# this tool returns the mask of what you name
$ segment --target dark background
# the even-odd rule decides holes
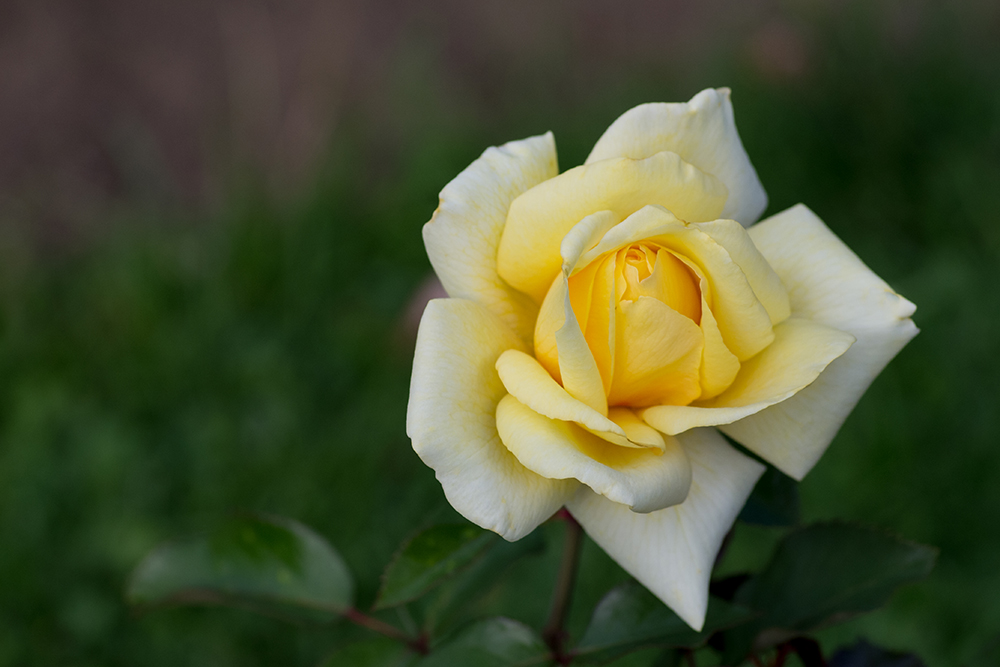
[[[413,527],[451,516],[439,487],[409,448],[403,425],[413,340],[429,266],[419,237],[441,187],[488,146],[553,129],[564,169],[580,163],[605,126],[641,101],[684,101],[704,87],[730,85],[743,141],[770,196],[769,214],[804,201],[880,275],[917,305],[918,336],[878,379],[802,487],[805,518],[851,518],[941,547],[940,563],[927,582],[902,590],[886,608],[823,634],[828,649],[863,635],[889,646],[916,650],[932,665],[982,665],[1000,646],[1000,42],[1000,7],[994,2],[804,0],[688,3],[645,0],[288,2],[7,0],[0,5],[0,665],[312,665],[353,631],[345,628],[301,628],[235,611],[172,609],[134,616],[121,601],[127,574],[148,549],[171,536],[212,527],[234,509],[257,509],[296,517],[329,536],[359,576],[361,605],[371,602],[382,565]],[[522,569],[483,606],[538,625],[544,615],[558,553],[552,548]],[[596,599],[624,575],[592,544],[586,550],[571,627],[578,630]],[[723,567],[733,571],[761,562],[775,539],[774,530],[742,528]]]

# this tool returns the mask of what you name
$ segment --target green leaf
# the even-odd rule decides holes
[[[764,526],[796,526],[800,521],[800,502],[798,484],[795,480],[774,468],[769,466],[764,475],[759,479],[738,518],[741,522]]]
[[[937,552],[934,548],[906,541],[877,530],[840,522],[816,524],[793,531],[783,539],[767,567],[738,590],[734,601],[764,612],[762,616],[747,627],[726,634],[725,660],[733,661],[743,657],[751,650],[761,650],[781,643],[791,638],[847,619],[854,615],[876,609],[887,601],[897,587],[924,579],[933,567]]]
[[[414,667],[456,667],[461,666],[490,667],[523,667],[550,663],[550,655],[547,647],[533,630],[521,623],[510,619],[499,617],[474,622],[462,629],[441,645],[433,647],[431,653],[416,663]]]
[[[482,554],[487,547],[497,539],[496,535],[469,524],[445,524],[431,527],[421,532],[408,541],[396,555],[385,571],[380,591],[374,609],[382,609],[398,605],[418,598],[453,575]]]
[[[501,539],[492,540],[481,557],[460,574],[444,584],[433,597],[429,597],[424,612],[424,630],[431,633],[460,621],[463,616],[467,618],[469,608],[494,589],[508,569],[522,558],[542,552],[546,546],[542,531],[537,530],[520,540],[511,543]]]
[[[339,614],[353,604],[353,580],[340,555],[320,536],[306,526],[289,519],[266,516],[240,516],[229,520],[211,534],[163,544],[152,551],[133,572],[126,593],[128,602],[138,605],[173,603],[206,603],[246,607],[263,612],[283,612],[293,607],[328,614]]]
[[[737,594],[736,601],[767,612],[761,623],[796,631],[810,631],[845,616],[872,610],[884,604],[897,587],[925,578],[933,568],[937,551],[930,547],[902,540],[880,531],[839,522],[817,524],[792,532],[783,539],[766,569],[746,583]]]
[[[377,637],[351,644],[337,651],[325,659],[318,667],[410,667],[419,657],[410,649],[396,641],[383,637]]]
[[[611,590],[596,607],[589,624],[574,653],[581,661],[603,663],[640,648],[651,646],[682,648],[696,648],[702,646],[714,632],[750,621],[758,614],[749,609],[711,597],[704,627],[701,632],[696,632],[647,590],[636,582],[628,582]]]
[[[924,667],[924,663],[915,654],[891,651],[872,644],[862,639],[852,646],[838,649],[828,663],[830,667]]]

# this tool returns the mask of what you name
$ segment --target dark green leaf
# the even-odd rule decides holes
[[[484,554],[468,568],[442,586],[429,602],[424,611],[424,629],[430,633],[458,621],[471,606],[494,589],[507,569],[523,557],[539,553],[545,549],[545,540],[541,531],[537,530],[524,538],[515,542],[510,542],[500,539],[494,540],[487,548]]]
[[[924,663],[915,655],[911,653],[894,652],[874,645],[864,640],[860,640],[852,646],[839,649],[834,653],[829,662],[829,667],[924,667]]]
[[[648,647],[642,649],[638,649],[615,659],[611,662],[605,663],[605,667],[681,667],[684,660],[685,649],[665,649],[657,647]],[[575,661],[570,664],[594,664]]]
[[[902,540],[880,531],[839,522],[814,525],[792,532],[783,539],[770,563],[761,574],[753,578],[737,593],[736,601],[767,612],[761,621],[773,626],[800,631],[812,630],[836,618],[875,609],[883,604],[898,586],[920,580],[932,570],[937,551],[930,547]]]
[[[853,615],[875,609],[884,604],[897,587],[923,579],[932,570],[937,552],[933,548],[903,540],[880,531],[840,522],[816,524],[791,532],[781,542],[767,567],[741,587],[734,601],[764,612],[762,616],[746,627],[727,633],[725,659],[733,661],[746,655],[751,649],[760,650],[785,641],[797,635],[845,620]]]
[[[370,639],[351,644],[335,652],[322,662],[320,667],[410,667],[420,657],[407,647],[396,641],[383,637],[376,637]]]
[[[739,516],[739,520],[746,523],[764,526],[793,526],[798,524],[800,515],[800,504],[798,484],[795,480],[772,467],[768,467],[764,475],[759,479]]]
[[[416,663],[415,667],[457,667],[461,666],[490,667],[524,667],[550,663],[549,649],[533,630],[521,623],[510,619],[498,617],[475,622],[462,629],[441,645],[433,647],[431,653]]]
[[[749,609],[711,597],[704,627],[701,632],[696,632],[647,590],[636,582],[628,582],[611,590],[596,607],[583,637],[574,652],[582,662],[606,662],[637,649],[651,645],[681,648],[701,647],[713,633],[721,629],[733,627],[752,619],[757,614]]]
[[[247,606],[262,611],[286,611],[288,607],[297,607],[325,613],[339,613],[351,606],[353,598],[353,580],[340,555],[320,536],[300,523],[285,518],[254,516],[241,516],[229,520],[212,534],[168,543],[155,548],[133,572],[126,594],[129,603],[141,605],[168,603],[209,603]]]
[[[497,535],[468,524],[445,524],[431,527],[417,534],[404,545],[386,569],[375,608],[383,609],[414,600],[441,583],[474,560],[496,539]]]

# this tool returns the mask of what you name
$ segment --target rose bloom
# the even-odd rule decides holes
[[[564,505],[606,552],[696,630],[703,627],[710,572],[723,539],[765,467],[731,446],[719,431],[798,481],[813,467],[869,384],[918,330],[909,318],[916,308],[872,272],[806,207],[800,204],[754,225],[768,199],[736,131],[729,89],[709,89],[684,104],[643,104],[623,114],[601,137],[583,165],[559,174],[552,133],[489,149],[445,187],[423,236],[429,258],[449,297],[428,303],[417,336],[406,428],[416,453],[436,474],[450,503],[467,519],[512,541],[523,537]]]

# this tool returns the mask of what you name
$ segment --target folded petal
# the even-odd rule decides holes
[[[661,248],[655,251],[647,246],[640,246],[641,254],[645,255],[646,265],[652,267],[649,276],[639,281],[637,288],[638,295],[653,297],[668,305],[677,312],[686,316],[696,323],[700,321],[702,310],[702,297],[699,285],[702,278],[688,266],[687,262],[679,258],[672,252]]]
[[[729,88],[703,90],[687,103],[659,103],[643,104],[628,111],[616,120],[600,138],[587,160],[586,164],[614,157],[644,158],[661,151],[672,151],[701,170],[719,178],[728,187],[729,197],[720,217],[736,220],[748,226],[757,220],[767,206],[767,197],[739,137],[735,123]]]
[[[688,316],[698,322],[703,336],[703,347],[700,370],[701,393],[698,400],[714,398],[732,384],[740,368],[740,361],[726,346],[713,313],[709,305],[713,299],[710,286],[701,268],[689,260],[671,253],[675,257],[690,270],[696,281],[695,296],[699,301],[697,308],[686,308],[692,313]],[[671,251],[661,250],[657,254],[657,270],[659,267],[659,257]]]
[[[560,246],[560,255],[563,261],[563,272],[572,272],[576,267],[581,255],[586,251],[592,249],[611,228],[620,222],[621,218],[612,211],[605,210],[586,216],[570,229],[562,240]]]
[[[732,385],[715,398],[688,406],[674,405],[660,405],[642,411],[641,415],[644,420],[658,430],[673,435],[698,427],[729,424],[790,398],[814,382],[833,360],[845,353],[854,341],[852,335],[822,324],[799,318],[789,318],[774,328],[775,336],[774,342],[758,355],[743,363]],[[757,443],[742,443],[756,453],[765,456],[756,449]]]
[[[415,451],[424,463],[434,469],[448,500],[456,510],[472,522],[512,540],[525,536],[562,506],[574,491],[575,483],[542,477],[521,465],[500,440],[496,424],[496,407],[506,392],[495,367],[498,357],[508,349],[525,350],[525,344],[499,317],[477,303],[462,299],[442,299],[429,302],[420,325],[416,345],[407,416],[407,431]]]
[[[423,237],[431,264],[449,295],[478,301],[499,316],[526,341],[530,341],[537,308],[535,303],[500,279],[496,267],[497,249],[511,202],[528,189],[558,174],[555,145],[551,132],[543,135],[488,149],[444,188],[440,195],[440,203],[430,222],[424,226]]]
[[[534,411],[551,419],[574,422],[590,430],[605,434],[600,436],[622,446],[633,446],[628,439],[625,430],[614,421],[572,396],[552,378],[536,359],[518,350],[505,351],[498,359],[496,365],[500,378],[508,392],[520,402]],[[643,440],[640,444],[647,445]]]
[[[918,331],[911,318],[916,306],[896,293],[835,236],[814,213],[802,205],[797,205],[751,228],[749,235],[789,289],[793,317],[804,317],[852,334],[858,340],[845,354],[832,363],[815,382],[788,400],[724,428],[725,432],[794,478],[801,479],[816,463],[866,389],[885,366]]]
[[[554,333],[557,350],[559,371],[563,386],[569,394],[603,414],[607,413],[607,400],[601,375],[594,356],[589,347],[586,339],[573,310],[566,275],[561,275],[556,282],[557,295],[553,298],[562,301],[564,318],[562,326]]]
[[[573,423],[549,419],[525,406],[509,394],[497,405],[496,422],[502,442],[524,466],[544,477],[552,479],[577,479],[601,495],[636,512],[649,512],[681,502],[687,496],[691,471],[687,456],[674,438],[666,438],[664,449],[620,447],[592,434]]]
[[[543,182],[521,195],[511,203],[498,251],[497,264],[499,275],[512,286],[541,302],[563,263],[560,251],[563,238],[583,218],[598,211],[609,210],[621,219],[648,204],[659,204],[667,207],[683,220],[706,221],[716,219],[724,208],[728,190],[719,180],[702,172],[670,152],[662,152],[638,160],[615,158],[578,167]]]
[[[789,296],[781,280],[756,247],[746,229],[734,220],[722,219],[698,224],[697,228],[704,232],[724,248],[743,272],[755,295],[768,313],[772,324],[777,324],[789,317],[791,313]]]
[[[713,429],[698,429],[677,437],[691,462],[692,479],[688,495],[682,504],[646,514],[638,514],[583,487],[567,506],[591,538],[628,572],[672,609],[695,630],[701,630],[707,608],[709,579],[716,556],[724,538],[765,467],[734,449]]]
[[[706,290],[703,281],[700,324],[704,341],[700,378],[702,392],[700,398],[706,400],[717,396],[732,385],[741,367],[739,360],[726,346],[715,318],[704,296]]]
[[[622,301],[618,313],[614,375],[608,400],[611,405],[654,405],[660,403],[685,405],[700,396],[699,370],[703,346],[703,336],[698,326],[689,318],[677,312],[659,300],[644,296],[635,301]]]
[[[582,255],[578,264],[585,266],[601,255],[643,241],[659,245],[690,261],[697,267],[698,273],[707,279],[711,296],[710,304],[727,347],[741,360],[750,358],[768,345],[773,338],[771,318],[756,294],[743,270],[726,248],[704,231],[699,224],[689,224],[680,219],[671,211],[659,206],[651,205],[641,209],[610,229],[596,246]]]
[[[630,408],[618,406],[610,408],[608,418],[622,429],[630,442],[645,447],[653,447],[665,452],[667,446],[663,435],[649,426]]]
[[[595,272],[590,287],[590,300],[588,310],[588,316],[585,328],[585,336],[599,369],[606,394],[610,391],[615,366],[617,327],[617,301],[615,287],[616,262],[613,254],[601,261],[594,262]],[[584,277],[584,271],[570,278],[570,284]]]

